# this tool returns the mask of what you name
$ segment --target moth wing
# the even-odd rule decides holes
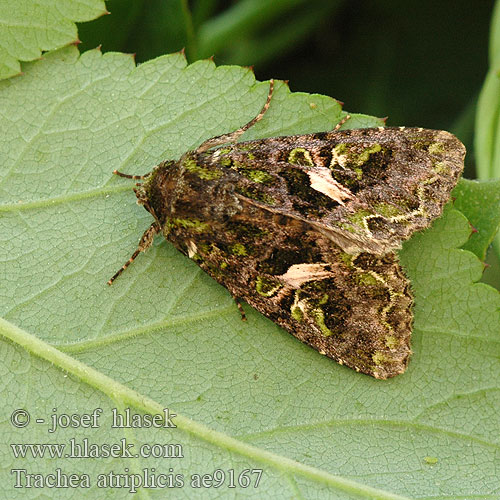
[[[173,205],[174,209],[164,231],[165,237],[215,279],[229,290],[234,297],[240,298],[298,338],[329,357],[358,371],[380,378],[388,378],[404,371],[410,354],[411,312],[412,297],[408,282],[399,265],[397,255],[391,252],[381,257],[367,252],[351,256],[309,223],[293,216],[277,213],[262,207],[243,195],[237,201],[222,197],[249,185],[241,182],[241,171],[217,183],[207,180],[199,183],[200,172],[205,176],[214,174],[204,163],[203,169],[183,176],[183,190]]]
[[[349,253],[368,252],[381,255],[398,248],[414,232],[428,227],[431,221],[440,215],[463,169],[465,149],[462,143],[449,132],[412,128],[382,128],[378,129],[357,129],[245,142],[211,152],[209,161],[217,163],[239,175],[234,182],[236,195],[255,205],[277,214],[282,214],[308,223]]]
[[[277,294],[276,298],[284,297],[278,307],[290,315],[281,324],[298,338],[329,357],[358,371],[383,379],[405,372],[411,354],[410,343],[413,316],[411,311],[412,299],[408,281],[404,276],[394,253],[381,258],[370,254],[361,254],[355,257],[329,263],[297,265],[288,269],[285,275],[279,277],[284,286]]]

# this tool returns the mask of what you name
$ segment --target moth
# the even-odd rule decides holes
[[[113,172],[120,176],[143,181],[134,188],[138,203],[153,215],[154,221],[145,232],[132,256],[108,282],[112,283],[153,241],[158,232],[227,289],[237,301],[242,299],[303,342],[341,364],[381,380],[405,372],[411,352],[410,341],[413,320],[411,287],[400,266],[396,251],[414,232],[428,227],[441,213],[463,169],[465,149],[461,142],[449,132],[414,128],[395,128],[339,129],[350,117],[346,115],[333,131],[238,142],[239,137],[262,118],[270,105],[274,84],[271,79],[267,100],[259,114],[238,130],[209,139],[177,160],[165,160],[143,177]]]

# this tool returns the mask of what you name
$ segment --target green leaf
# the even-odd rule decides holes
[[[477,175],[478,179],[488,179],[500,177],[500,150],[498,146],[500,142],[500,130],[499,126],[500,110],[500,0],[496,1],[491,25],[489,59],[490,67],[479,96],[476,113],[474,145]],[[500,236],[496,235],[494,243],[497,259],[500,259]]]
[[[236,61],[240,64],[261,64],[280,57],[316,30],[326,18],[343,4],[340,0],[331,0],[327,2],[320,0],[275,0],[271,2],[264,0],[240,0],[224,11],[209,19],[199,26],[197,45],[198,49],[197,54],[198,58],[211,56],[218,53],[226,61]]]
[[[82,22],[94,19],[106,13],[105,5],[103,0],[47,0],[35,2],[28,0],[16,0],[15,5],[10,0],[0,0],[0,80],[19,74],[21,70],[20,61],[30,61],[40,58],[42,52],[62,47],[69,44],[78,42],[77,30],[75,22]]]
[[[268,93],[268,83],[256,83],[249,69],[220,66],[204,60],[188,66],[181,54],[165,56],[136,67],[131,56],[94,50],[81,55],[72,47],[48,54],[42,61],[26,65],[25,77],[0,84],[2,150],[0,210],[0,315],[2,386],[1,432],[4,455],[0,475],[5,498],[15,498],[27,490],[14,490],[14,468],[47,474],[59,467],[66,473],[88,473],[93,487],[78,490],[77,498],[97,498],[105,493],[128,499],[128,488],[98,489],[95,483],[98,473],[140,473],[144,470],[185,475],[185,486],[170,493],[177,498],[194,498],[189,475],[226,471],[224,487],[203,489],[202,498],[218,497],[371,499],[486,496],[498,493],[498,435],[500,296],[492,287],[473,283],[481,277],[482,264],[473,253],[461,249],[471,230],[463,214],[451,208],[431,229],[407,241],[400,255],[415,291],[414,355],[406,374],[382,382],[340,366],[301,343],[247,306],[248,321],[244,324],[228,292],[160,238],[109,288],[105,282],[129,257],[152,217],[134,202],[133,182],[110,175],[114,169],[140,175],[165,158],[175,158],[209,137],[235,129],[258,113]],[[268,114],[245,135],[250,138],[330,130],[343,114],[338,102],[328,97],[290,92],[284,84],[278,84]],[[47,459],[14,458],[10,443],[66,443],[72,438],[98,443],[171,444],[182,444],[184,458]],[[111,408],[156,413],[166,406],[177,415],[174,429],[111,429]],[[61,428],[51,434],[36,418],[50,419],[54,407],[57,414],[88,414],[100,407],[104,412],[97,428]],[[246,468],[263,468],[260,487],[229,489],[227,475],[231,468],[237,475]],[[31,424],[16,430],[9,420],[16,407],[31,413]],[[379,120],[355,114],[350,126],[377,126]],[[165,498],[164,489],[142,489],[143,496]],[[74,497],[75,490],[58,491],[60,499]]]
[[[454,191],[454,195],[456,199],[455,207],[464,213],[472,225],[475,231],[470,238],[465,244],[463,248],[473,252],[483,261],[486,257],[486,253],[489,246],[492,242],[500,226],[500,179],[477,181],[462,179]]]

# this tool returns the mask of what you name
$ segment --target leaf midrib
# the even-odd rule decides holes
[[[214,445],[239,454],[248,458],[268,465],[283,472],[288,476],[295,474],[299,475],[311,481],[319,482],[342,491],[381,500],[409,500],[408,498],[375,488],[335,475],[245,443],[181,415],[176,414],[175,422],[178,429]],[[89,366],[59,350],[0,317],[0,332],[3,336],[22,347],[34,355],[46,360],[54,365],[78,378],[83,382],[97,389],[114,401],[120,401],[142,411],[152,414],[161,414],[164,408],[161,404],[127,387]]]
[[[79,201],[84,199],[97,198],[112,194],[115,194],[131,190],[130,184],[107,187],[103,187],[86,191],[83,191],[71,194],[67,194],[60,196],[22,203],[12,204],[6,204],[0,205],[0,213],[4,212],[15,212],[23,210],[31,210],[43,208],[49,208],[69,202]]]

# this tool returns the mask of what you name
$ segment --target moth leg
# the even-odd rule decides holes
[[[342,118],[336,125],[334,128],[334,131],[339,130],[345,122],[346,123],[351,117],[352,116],[348,114]]]
[[[225,144],[236,142],[243,133],[262,119],[269,107],[274,88],[274,80],[271,78],[270,83],[269,91],[266,102],[258,115],[246,124],[237,130],[233,132],[213,137],[204,142],[196,149],[195,153],[201,153],[206,151],[211,148]]]
[[[238,297],[233,297],[238,308],[240,312],[242,321],[247,321],[246,315],[244,310]]]
[[[143,180],[150,176],[151,174],[151,172],[148,173],[143,175],[131,175],[122,173],[116,170],[115,169],[112,173],[121,177],[137,180]]]
[[[157,222],[153,222],[149,228],[145,231],[140,240],[137,248],[130,258],[112,277],[106,284],[111,285],[114,281],[135,259],[140,253],[145,251],[152,245],[155,235],[160,231],[160,227]]]

